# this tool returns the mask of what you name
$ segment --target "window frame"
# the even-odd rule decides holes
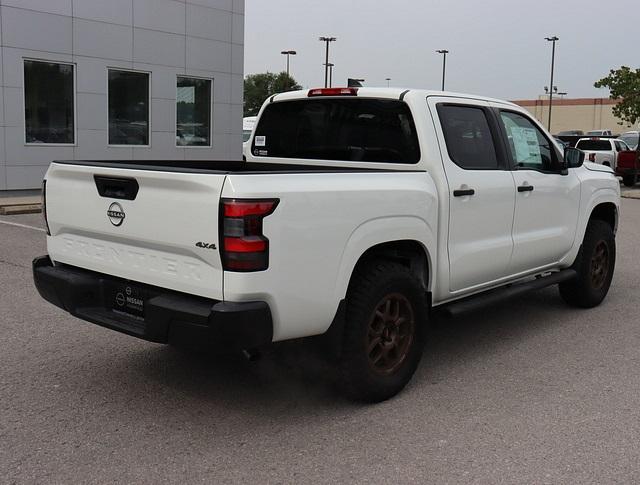
[[[549,137],[540,124],[525,113],[514,109],[499,107],[494,107],[493,110],[501,135],[504,148],[506,153],[507,159],[512,171],[534,171],[539,173],[557,175],[566,175],[567,171],[560,168],[561,162],[564,158],[556,144]],[[531,167],[519,167],[514,159],[510,149],[508,149],[508,138],[505,125],[502,121],[501,116],[502,112],[518,115],[529,121],[541,134],[548,143],[554,153],[556,158],[555,162],[559,167],[555,170],[543,170]]]
[[[175,117],[174,122],[174,143],[177,149],[213,149],[214,108],[214,86],[215,78],[211,77],[189,75],[187,74],[176,74],[175,85],[176,91],[175,108],[174,113]],[[179,78],[197,79],[210,81],[210,104],[209,108],[210,114],[209,139],[209,145],[205,146],[202,145],[198,146],[192,146],[178,145],[175,139],[177,136],[178,114],[178,101],[177,97],[178,83]]]
[[[74,147],[78,146],[78,121],[77,98],[77,64],[69,61],[62,61],[39,58],[27,57],[22,57],[22,97],[23,145],[26,147]],[[73,143],[31,143],[27,141],[26,124],[26,108],[27,102],[26,98],[27,94],[26,89],[25,66],[26,62],[37,62],[51,64],[67,65],[72,67],[73,92],[73,119],[74,123],[73,136]]]
[[[455,166],[461,169],[469,172],[478,171],[511,171],[512,169],[505,146],[501,137],[501,132],[498,120],[496,120],[494,111],[488,105],[478,104],[473,104],[462,102],[438,102],[436,105],[436,110],[438,114],[438,123],[443,137],[444,145],[448,157]],[[490,131],[496,154],[496,158],[498,165],[496,168],[466,168],[462,166],[454,160],[450,153],[446,138],[445,129],[442,120],[441,107],[456,107],[477,109],[483,111]]]
[[[120,148],[130,148],[147,149],[152,147],[152,76],[152,72],[150,71],[126,68],[106,66],[106,114],[107,126],[106,131],[107,143],[107,147]],[[130,72],[140,74],[146,74],[148,81],[148,144],[144,145],[120,144],[111,144],[109,141],[109,126],[110,122],[109,103],[109,72],[111,71]]]

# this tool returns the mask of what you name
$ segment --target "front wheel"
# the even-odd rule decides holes
[[[632,187],[636,185],[637,181],[637,175],[627,175],[623,176],[623,184],[628,187]]]
[[[599,305],[604,299],[608,293],[614,273],[616,258],[616,245],[614,233],[610,225],[602,220],[591,220],[588,225],[581,250],[573,267],[577,272],[577,278],[559,285],[561,297],[571,305],[583,308],[591,308]]]
[[[383,261],[374,261],[359,269],[352,280],[347,297],[347,315],[340,361],[340,384],[346,395],[354,400],[368,402],[379,402],[389,399],[402,390],[414,374],[422,355],[424,343],[424,328],[426,324],[426,309],[423,289],[420,283],[404,265]]]

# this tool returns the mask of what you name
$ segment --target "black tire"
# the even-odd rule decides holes
[[[372,261],[358,269],[351,282],[347,297],[346,319],[341,356],[339,361],[340,383],[343,392],[353,400],[372,403],[387,400],[401,391],[411,379],[419,363],[423,352],[427,314],[424,292],[420,283],[408,268],[397,263],[384,261]]]
[[[637,181],[637,175],[627,175],[623,176],[623,184],[628,187],[632,187],[636,185]]]
[[[614,233],[610,225],[602,220],[591,220],[588,225],[580,252],[573,267],[577,272],[577,279],[559,285],[561,297],[570,305],[585,308],[592,308],[598,306],[604,299],[608,293],[615,269],[616,255],[616,245]]]

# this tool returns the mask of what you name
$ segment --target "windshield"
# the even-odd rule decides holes
[[[419,144],[415,125],[409,108],[404,102],[393,100],[354,98],[319,98],[273,103],[266,108],[256,129],[252,150],[255,156],[303,159],[416,164],[420,158]]]
[[[580,140],[575,147],[581,150],[592,151],[610,151],[612,150],[611,146],[611,142],[607,140]]]

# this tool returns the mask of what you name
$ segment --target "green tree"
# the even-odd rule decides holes
[[[245,79],[244,84],[244,116],[256,116],[265,100],[274,94],[302,89],[295,79],[284,72],[278,74],[269,72],[265,73],[248,75]]]
[[[611,70],[608,76],[594,83],[596,88],[609,88],[611,99],[617,99],[621,101],[613,109],[614,115],[630,125],[634,125],[640,121],[640,69],[632,69],[623,65],[620,69]]]

